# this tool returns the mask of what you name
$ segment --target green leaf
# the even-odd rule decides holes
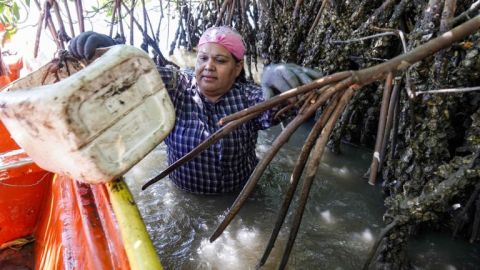
[[[13,11],[15,21],[19,19],[20,17],[19,8],[16,2],[13,5],[12,9]]]

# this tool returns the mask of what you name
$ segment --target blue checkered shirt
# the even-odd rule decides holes
[[[176,122],[173,130],[165,140],[167,147],[168,161],[170,165],[189,152],[223,126],[217,124],[221,118],[256,104],[264,100],[261,88],[253,83],[247,83],[235,82],[231,90],[214,103],[209,101],[201,95],[195,81],[193,73],[166,67],[158,67],[159,71],[174,105],[176,114]],[[258,130],[267,128],[274,124],[272,120],[274,111],[269,111],[260,115],[256,118],[240,126],[212,145],[196,157],[173,171],[169,176],[175,185],[188,192],[203,194],[216,194],[234,191],[243,187],[258,162],[255,152]]]

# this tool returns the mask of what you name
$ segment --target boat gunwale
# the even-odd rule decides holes
[[[27,155],[23,149],[15,149],[17,150],[13,150],[0,153],[0,171],[7,170],[14,168],[23,167],[21,166],[27,165],[34,164],[34,161]],[[19,157],[15,159],[16,155],[17,156]]]

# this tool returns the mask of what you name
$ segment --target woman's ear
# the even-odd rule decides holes
[[[241,60],[235,63],[235,72],[236,76],[234,77],[238,77],[240,74],[244,66],[244,62],[245,61]]]

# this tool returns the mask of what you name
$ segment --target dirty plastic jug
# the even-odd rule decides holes
[[[0,92],[0,117],[16,142],[40,167],[53,172],[69,176],[81,182],[94,183],[105,182],[120,176],[138,162],[165,138],[174,126],[175,112],[171,101],[154,63],[146,53],[132,46],[117,45],[112,47],[105,53],[85,68],[70,64],[52,73],[51,65],[47,65],[27,76],[10,84]]]

